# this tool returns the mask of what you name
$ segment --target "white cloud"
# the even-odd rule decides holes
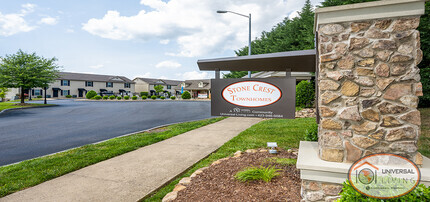
[[[139,75],[134,76],[134,78],[138,78],[136,77],[143,78],[148,78],[152,77],[152,74],[150,72],[146,72],[146,73]]]
[[[210,77],[210,75],[206,72],[190,71],[192,72],[187,72],[180,74],[177,75],[178,77],[183,79],[184,80],[192,80],[205,79],[209,79]]]
[[[164,39],[166,40],[160,40],[160,44],[161,44],[165,45],[169,43],[171,41],[168,39]]]
[[[37,6],[33,4],[23,4],[21,9],[19,13],[15,13],[5,14],[0,13],[0,35],[3,36],[9,36],[22,32],[28,32],[35,29],[37,27],[28,25],[28,24],[24,18],[27,14],[34,12],[34,8]]]
[[[238,49],[248,44],[248,19],[230,13],[224,14],[217,14],[215,10],[221,10],[228,9],[236,12],[245,14],[252,13],[252,38],[258,37],[263,30],[269,30],[283,19],[288,14],[300,9],[304,4],[305,0],[242,0],[238,1],[226,0],[209,1],[195,0],[172,0],[165,2],[158,0],[141,0],[140,4],[150,7],[150,9],[142,10],[135,15],[129,16],[125,16],[114,10],[110,10],[101,18],[92,18],[82,25],[82,29],[92,34],[105,38],[117,40],[168,40],[177,42],[179,46],[179,50],[174,50],[174,53],[166,53],[170,55],[192,57],[216,53],[220,53],[226,50]],[[314,4],[317,0],[312,1]]]
[[[43,18],[37,23],[41,24],[54,25],[58,23],[58,20],[56,18],[50,17],[45,17]]]
[[[173,61],[172,61],[166,60],[168,61],[163,61],[157,64],[156,67],[157,68],[165,68],[174,69],[178,68],[182,66],[180,63]]]
[[[67,31],[65,32],[70,33],[74,33],[75,32],[74,29],[69,28],[65,30]]]
[[[93,69],[99,69],[105,66],[102,64],[97,64],[99,65],[96,65],[88,66]]]

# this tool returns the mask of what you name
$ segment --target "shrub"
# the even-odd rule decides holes
[[[86,93],[86,98],[89,99],[90,99],[97,95],[97,93],[93,90],[91,90]]]
[[[314,124],[309,125],[305,132],[305,136],[304,139],[306,141],[318,141],[318,124],[316,123],[312,123]]]
[[[403,201],[430,201],[430,193],[429,195],[430,190],[429,188],[422,184],[418,185],[414,190],[407,194],[403,196],[396,198],[392,199],[380,200],[382,199],[371,198],[361,194],[354,189],[350,184],[348,180],[342,184],[344,185],[344,186],[341,193],[340,194],[341,198],[336,201],[342,202],[357,201],[378,202],[382,201],[386,202]]]
[[[93,97],[94,99],[98,100],[102,99],[102,96],[98,95],[97,95]]]
[[[304,108],[307,107],[312,107],[313,103],[315,99],[315,90],[314,86],[311,82],[304,80],[303,79],[296,87],[296,106]]]
[[[106,100],[109,98],[106,94],[104,97],[103,95],[103,99]]]
[[[37,98],[42,98],[42,96],[40,95],[38,95]]]
[[[156,95],[156,98],[160,98],[161,96],[160,95]]]
[[[430,107],[430,67],[428,68],[424,68],[420,69],[421,80],[423,91],[423,96],[420,96],[419,99],[419,107]]]
[[[166,98],[164,96],[160,96],[160,99],[164,100]]]
[[[126,100],[129,100],[130,97],[128,96],[124,96],[125,101]]]
[[[237,173],[236,172],[235,178],[240,181],[244,182],[248,181],[261,180],[267,182],[271,181],[272,178],[278,176],[281,169],[277,169],[273,166],[265,167],[261,166],[259,167],[251,167],[247,168],[244,170]]]
[[[66,95],[66,98],[72,98],[72,95]]]
[[[154,95],[150,97],[152,98],[150,99],[156,100],[157,98],[158,97]]]
[[[113,95],[109,96],[110,101],[111,100],[113,100],[117,97]]]
[[[137,96],[132,96],[132,100],[137,100]]]
[[[170,98],[171,100],[175,100],[177,98],[175,96],[171,96]]]
[[[117,100],[121,100],[122,98],[123,97],[119,96],[118,95]]]
[[[147,99],[147,96],[142,96],[142,99],[145,100]]]
[[[141,97],[144,96],[148,97],[149,93],[147,92],[140,92],[140,95]]]
[[[182,99],[191,99],[191,94],[187,91],[183,92],[183,94],[181,96]]]

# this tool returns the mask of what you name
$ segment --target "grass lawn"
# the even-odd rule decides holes
[[[113,157],[129,152],[148,145],[152,144],[189,131],[224,119],[223,117],[171,125],[164,128],[158,132],[147,132],[129,136],[112,139],[95,145],[91,144],[64,152],[21,162],[13,165],[0,167],[0,197],[4,196],[41,183],[68,173]]]
[[[208,166],[214,161],[231,155],[238,150],[244,151],[250,149],[266,147],[268,142],[277,142],[279,147],[286,149],[299,147],[299,142],[304,139],[306,129],[311,125],[316,123],[315,118],[300,118],[296,119],[273,119],[264,121],[257,124],[244,131],[237,136],[226,143],[215,152],[208,157],[200,161],[185,173],[175,179],[170,183],[159,190],[150,197],[145,199],[144,201],[161,201],[166,194],[172,191],[175,185],[184,177],[188,177],[197,169]]]
[[[27,105],[21,106],[15,104],[19,104],[18,103],[6,102],[0,102],[0,111],[5,110],[3,109],[19,108],[29,107],[42,106],[47,106],[48,104],[47,105],[41,104],[37,104],[31,103]]]
[[[418,142],[419,152],[423,155],[430,158],[430,108],[422,108],[418,110],[421,112],[421,124],[422,122],[421,129],[421,134]]]

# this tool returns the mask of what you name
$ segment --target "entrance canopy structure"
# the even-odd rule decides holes
[[[310,50],[306,50],[294,51],[283,52],[264,54],[244,56],[210,59],[206,59],[198,60],[197,63],[201,71],[280,71],[303,72],[316,72],[316,52],[315,48]]]

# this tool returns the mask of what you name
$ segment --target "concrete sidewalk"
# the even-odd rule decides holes
[[[137,201],[161,186],[206,156],[213,152],[240,132],[261,121],[261,119],[251,118],[228,118],[213,124],[199,128],[155,144],[147,146],[142,148],[96,164],[68,174],[27,189],[7,196],[0,199],[0,201],[103,201]]]

